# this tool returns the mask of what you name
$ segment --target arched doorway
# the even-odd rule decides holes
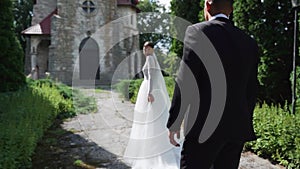
[[[97,43],[93,38],[89,37],[83,39],[79,47],[79,70],[80,80],[98,80],[100,79],[99,54],[99,48]]]
[[[45,73],[48,72],[49,54],[49,52],[50,40],[43,40],[38,44],[37,48],[37,52],[36,65],[33,67],[38,66],[38,79],[41,78],[46,78]]]

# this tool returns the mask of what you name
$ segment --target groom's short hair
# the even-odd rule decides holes
[[[211,0],[213,6],[214,5],[216,8],[221,9],[227,9],[232,8],[234,1],[235,0]]]
[[[152,42],[148,41],[144,43],[144,47],[150,46],[148,47],[154,48],[154,44]]]
[[[213,3],[230,3],[232,5],[234,2],[234,0],[212,0]]]

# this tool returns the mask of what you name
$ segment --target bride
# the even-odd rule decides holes
[[[180,147],[174,147],[170,142],[168,136],[168,130],[166,127],[167,120],[169,115],[168,111],[170,106],[170,101],[160,67],[154,52],[154,45],[150,42],[146,42],[143,48],[143,52],[146,57],[146,61],[143,67],[144,79],[139,90],[134,110],[134,117],[129,140],[124,156],[125,161],[134,169],[179,169],[180,157]]]

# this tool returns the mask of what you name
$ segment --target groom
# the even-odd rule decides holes
[[[256,139],[252,123],[254,106],[255,108],[257,86],[258,47],[256,41],[239,29],[235,27],[228,17],[233,12],[233,0],[205,0],[204,14],[206,21],[188,27],[185,34],[183,56],[176,82],[168,124],[170,141],[174,146],[178,145],[174,138],[176,134],[179,138],[180,127],[184,118],[184,128],[185,138],[181,155],[181,169],[208,169],[212,167],[215,169],[238,169],[240,157],[245,142]]]

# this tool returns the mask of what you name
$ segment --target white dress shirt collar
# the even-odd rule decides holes
[[[229,19],[228,16],[227,16],[224,14],[220,13],[220,14],[215,15],[210,18],[209,21],[213,20],[219,17],[220,17],[224,18]]]

